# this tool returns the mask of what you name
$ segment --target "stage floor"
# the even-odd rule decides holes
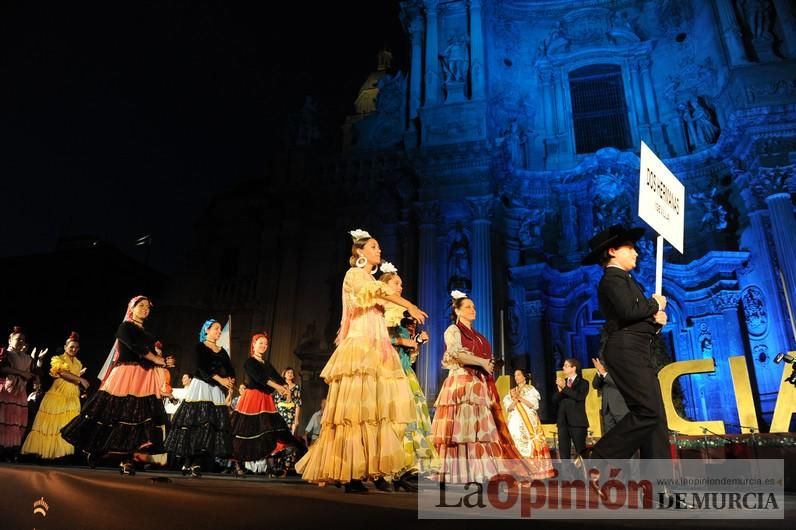
[[[705,520],[701,521],[629,520],[560,521],[550,520],[417,520],[417,495],[405,493],[385,493],[374,490],[362,495],[348,494],[335,487],[320,488],[297,479],[265,479],[254,475],[241,478],[209,474],[198,480],[171,472],[140,472],[134,476],[122,476],[115,470],[35,465],[0,464],[0,525],[5,530],[128,529],[165,528],[228,530],[250,528],[324,528],[346,524],[356,528],[368,527],[434,529],[507,528],[623,528],[729,528],[792,529],[796,519],[796,494],[785,495],[785,520]]]

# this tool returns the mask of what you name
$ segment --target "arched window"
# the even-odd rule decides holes
[[[611,147],[623,149],[632,147],[621,69],[617,65],[597,64],[583,67],[569,72],[569,78],[577,153],[592,153],[603,147]]]

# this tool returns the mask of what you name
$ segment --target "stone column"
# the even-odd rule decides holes
[[[409,29],[412,51],[410,77],[409,118],[411,121],[418,117],[418,108],[420,107],[422,72],[422,49],[423,21],[418,17],[412,19],[409,25]]]
[[[639,62],[641,73],[641,81],[643,86],[650,133],[651,146],[656,153],[662,158],[673,154],[666,143],[663,133],[663,129],[660,123],[660,119],[658,105],[655,96],[651,73],[651,61],[648,57],[644,57]]]
[[[792,0],[774,0],[774,4],[776,9],[777,17],[779,19],[786,51],[786,56],[790,58],[796,58],[796,17],[792,5]]]
[[[472,261],[472,290],[471,297],[475,303],[477,314],[476,329],[487,338],[496,354],[498,354],[499,345],[494,343],[494,320],[492,298],[492,267],[491,244],[491,220],[494,200],[492,196],[467,198],[472,214],[472,239],[471,243]]]
[[[789,193],[784,191],[767,196],[765,200],[769,211],[774,242],[780,269],[785,279],[786,288],[792,305],[796,302],[796,219]]]
[[[647,110],[644,104],[642,95],[643,87],[640,80],[639,69],[640,67],[637,61],[634,60],[628,63],[628,69],[630,76],[631,97],[633,98],[633,105],[637,118],[637,123],[640,125],[649,123],[649,117],[647,113]]]
[[[728,51],[729,61],[731,65],[738,65],[748,63],[745,52],[742,37],[742,31],[738,23],[733,6],[733,0],[715,0],[722,37]]]
[[[471,66],[470,70],[471,82],[471,99],[483,99],[485,91],[484,52],[484,43],[481,12],[482,4],[482,0],[469,0],[470,26],[470,54]]]
[[[565,114],[566,104],[564,100],[564,96],[566,92],[563,88],[564,79],[566,75],[559,71],[553,72],[554,79],[553,88],[556,105],[556,134],[560,135],[564,134],[567,128],[566,125],[566,118]]]
[[[437,104],[439,100],[438,45],[438,10],[439,0],[425,0],[426,14],[425,65],[425,106],[429,106]]]
[[[541,83],[544,119],[544,132],[545,136],[551,136],[555,134],[554,123],[554,112],[552,85],[552,71],[548,66],[540,70],[539,75]]]
[[[569,144],[574,141],[573,131],[574,127],[570,110],[571,108],[571,103],[568,86],[568,76],[565,72],[558,71],[557,76],[556,90],[558,105],[558,126],[560,138],[559,148],[563,154],[572,157],[575,153],[575,146]]]
[[[641,82],[643,90],[645,103],[645,115],[649,124],[658,123],[658,112],[657,103],[655,99],[651,75],[651,62],[649,58],[645,57],[639,61],[639,65],[641,72]]]
[[[781,280],[771,264],[775,262],[774,250],[767,243],[768,238],[765,220],[765,212],[761,210],[748,211],[750,238],[753,246],[749,249],[753,254],[753,262],[767,264],[760,271],[759,285],[766,293],[778,293],[781,288]],[[771,368],[771,364],[753,363],[757,384],[761,397],[761,411],[764,415],[773,412],[776,397],[780,383],[780,371]],[[789,326],[782,318],[769,318],[770,333],[774,336],[768,338],[768,343],[777,351],[788,350],[791,333]],[[766,305],[769,315],[785,315],[787,311],[786,307],[779,296],[769,296],[766,301]],[[754,200],[751,193],[743,195],[748,204],[753,204]]]
[[[718,372],[724,384],[730,386],[732,379],[728,358],[732,356],[745,355],[744,339],[739,318],[738,307],[740,293],[736,291],[721,291],[712,296],[712,300],[715,310],[721,314],[721,320],[717,322],[713,329],[722,329],[723,333],[718,333],[713,336],[713,350]],[[728,393],[721,393],[722,405],[724,412],[724,417],[732,417],[735,413],[736,404],[734,398]]]
[[[542,397],[539,410],[540,418],[547,418],[548,406],[548,388],[553,374],[548,369],[545,355],[543,325],[544,307],[541,301],[535,300],[525,302],[524,309],[528,324],[526,341],[529,347],[530,367],[533,377],[533,384],[537,389]]]
[[[439,219],[439,205],[435,202],[415,203],[415,210],[417,215],[419,235],[418,254],[418,278],[417,305],[424,311],[433,317],[437,315],[436,306],[436,298],[437,289],[435,260],[436,256],[436,229]],[[421,355],[416,365],[416,371],[427,396],[430,400],[437,395],[437,386],[441,357],[444,347],[442,340],[442,332],[445,328],[437,329],[441,326],[437,318],[431,318],[427,321],[426,328],[430,337],[430,346],[421,349]]]

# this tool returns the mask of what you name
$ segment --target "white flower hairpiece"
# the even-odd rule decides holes
[[[357,229],[349,232],[354,242],[355,242],[362,239],[369,239],[372,237],[367,231],[359,229]]]
[[[456,300],[467,297],[466,293],[462,292],[458,290],[454,290],[450,292],[450,297],[451,295],[452,299]]]
[[[386,261],[381,264],[380,269],[382,273],[393,273],[398,274],[398,269],[391,263]]]

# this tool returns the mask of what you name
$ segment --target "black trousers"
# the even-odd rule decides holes
[[[619,391],[625,400],[629,411],[618,423],[605,434],[593,448],[591,457],[606,459],[629,459],[638,449],[642,459],[671,459],[665,412],[658,378],[652,363],[651,354],[653,337],[651,335],[620,330],[611,334],[605,346],[604,355],[607,367]]]
[[[571,458],[571,445],[574,444],[577,455],[582,453],[585,447],[587,427],[579,427],[569,426],[565,423],[557,425],[558,431],[558,445],[559,457],[563,463]]]

